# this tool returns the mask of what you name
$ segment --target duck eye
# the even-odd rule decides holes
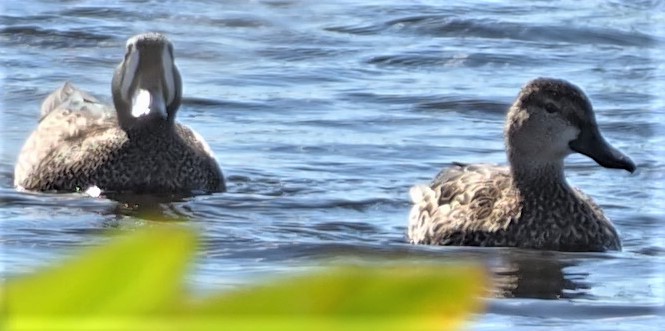
[[[544,108],[549,113],[554,113],[558,111],[558,109],[555,105],[551,103],[547,103]]]

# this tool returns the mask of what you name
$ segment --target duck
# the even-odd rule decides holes
[[[173,43],[162,33],[149,32],[136,35],[127,40],[123,59],[114,71],[111,86],[113,106],[106,105],[90,94],[67,82],[53,92],[43,101],[38,125],[26,141],[19,154],[14,173],[14,186],[22,190],[57,192],[81,192],[92,188],[105,192],[152,193],[158,194],[223,192],[226,188],[223,174],[210,147],[200,134],[174,119],[182,101],[182,78],[175,63]]]
[[[504,136],[508,165],[452,163],[450,167],[441,171],[429,185],[414,185],[409,192],[413,204],[409,213],[408,239],[413,244],[453,246],[510,247],[540,250],[579,252],[602,252],[610,250],[621,250],[621,241],[616,229],[593,199],[567,182],[564,172],[564,159],[575,152],[586,155],[602,167],[625,170],[632,173],[636,170],[635,162],[606,141],[599,130],[591,102],[581,88],[565,80],[541,77],[530,81],[524,85],[508,111],[504,128]]]

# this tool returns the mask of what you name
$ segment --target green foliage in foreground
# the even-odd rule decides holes
[[[183,283],[187,265],[196,249],[196,236],[181,227],[158,227],[113,239],[110,244],[95,248],[61,266],[50,268],[36,274],[8,281],[0,294],[0,307],[5,314],[0,328],[6,330],[300,330],[447,330],[458,328],[464,318],[481,307],[481,297],[485,290],[486,278],[482,269],[470,266],[442,266],[424,267],[416,265],[352,267],[336,267],[310,274],[285,278],[269,283],[216,294],[204,299],[189,298]]]

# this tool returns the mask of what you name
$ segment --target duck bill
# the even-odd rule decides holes
[[[174,75],[175,67],[170,52],[167,47],[151,49],[145,47],[142,51],[134,50],[129,55],[128,62],[125,66],[125,78],[129,83],[125,87],[130,90],[131,98],[131,112],[133,117],[137,118],[143,116],[147,116],[155,118],[168,119],[168,106],[173,100],[176,94],[175,89],[176,89]]]
[[[627,156],[609,144],[605,140],[597,129],[591,130],[583,130],[577,139],[569,143],[569,147],[576,152],[583,154],[591,158],[600,165],[607,168],[623,169],[632,173],[635,171],[636,167],[632,160]]]

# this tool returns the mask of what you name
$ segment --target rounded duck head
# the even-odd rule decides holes
[[[172,127],[175,119],[175,115],[181,103],[182,91],[181,77],[177,67],[174,62],[173,45],[166,36],[159,33],[145,33],[134,36],[127,41],[124,59],[115,70],[112,82],[112,89],[113,101],[118,117],[120,127],[130,135],[131,131],[147,126],[164,125]]]
[[[600,133],[590,101],[580,88],[564,80],[545,78],[538,78],[527,83],[521,90],[516,100],[509,110],[505,128],[506,146],[509,160],[514,169],[526,170],[550,166],[562,167],[563,158],[575,152],[586,155],[603,167],[623,169],[633,173],[636,167],[632,160],[607,142]]]

